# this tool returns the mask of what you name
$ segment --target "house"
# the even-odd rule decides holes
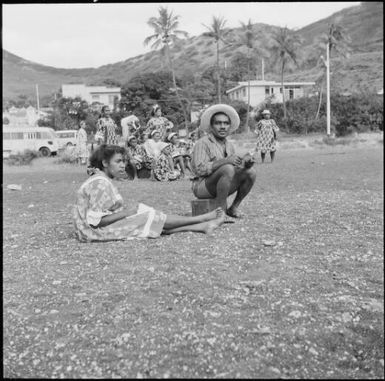
[[[3,113],[3,117],[8,119],[10,125],[23,126],[27,125],[32,126],[36,126],[38,119],[45,117],[47,113],[40,110],[39,111],[32,106],[28,106],[27,108],[21,107],[23,108],[17,108],[13,105],[9,110]]]
[[[62,84],[62,93],[63,97],[70,98],[74,98],[79,97],[84,100],[90,105],[95,102],[97,102],[101,104],[110,106],[112,109],[114,106],[115,99],[120,100],[121,98],[121,87],[91,86],[87,86],[83,84]]]
[[[281,83],[273,81],[258,80],[250,81],[250,106],[255,107],[270,97],[273,103],[282,103],[283,101]],[[285,100],[290,100],[305,96],[309,96],[313,86],[315,85],[315,82],[284,82]],[[231,100],[240,100],[246,103],[248,102],[248,81],[239,82],[237,86],[226,91],[226,92]]]

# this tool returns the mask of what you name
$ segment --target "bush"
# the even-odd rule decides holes
[[[71,164],[76,164],[77,162],[76,148],[72,147],[68,147],[59,154],[58,157],[55,162],[58,164],[64,164],[62,163]]]
[[[331,99],[331,132],[335,132],[336,136],[345,136],[355,132],[361,132],[383,130],[383,98],[375,94],[358,94],[346,97],[339,94],[332,94]],[[283,119],[283,106],[279,103],[272,104],[270,99],[265,102],[258,107],[258,112],[267,107],[271,111],[272,115],[280,129],[288,133],[297,133],[305,134],[313,132],[326,133],[326,101],[324,96],[320,110],[319,117],[315,119],[318,107],[319,97],[312,97],[310,98],[300,98],[286,102],[287,114],[287,120]],[[256,120],[260,120],[262,116],[259,114]]]
[[[32,150],[25,150],[23,153],[19,154],[14,154],[10,155],[7,159],[7,164],[10,165],[18,166],[25,165],[31,165],[34,159],[42,156],[40,152]]]

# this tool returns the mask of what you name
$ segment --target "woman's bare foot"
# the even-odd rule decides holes
[[[204,229],[204,233],[208,235],[212,235],[213,231],[221,225],[222,225],[225,220],[225,215],[224,211],[220,208],[221,212],[218,211],[218,217],[213,220],[208,221],[206,222],[206,226]]]
[[[206,213],[202,215],[201,214],[202,221],[209,221],[217,218],[221,216],[224,212],[222,208],[219,207],[214,210],[210,212]]]

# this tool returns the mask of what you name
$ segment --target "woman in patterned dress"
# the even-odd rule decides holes
[[[178,179],[181,174],[179,170],[175,169],[174,165],[174,161],[172,155],[172,145],[168,143],[162,142],[162,146],[161,153],[159,157],[156,161],[154,165],[154,176],[156,180],[161,181],[173,181]]]
[[[103,144],[94,151],[90,160],[92,165],[95,169],[95,173],[82,184],[77,193],[77,199],[73,214],[75,228],[78,239],[82,242],[122,240],[128,240],[138,238],[156,238],[163,234],[169,234],[187,231],[201,232],[209,234],[223,223],[225,217],[222,209],[217,209],[209,213],[193,217],[173,215],[168,215],[142,203],[137,207],[133,204],[126,206],[121,196],[112,181],[125,175],[124,147]]]
[[[77,136],[76,149],[77,156],[80,163],[82,165],[86,164],[89,156],[89,153],[87,147],[87,133],[85,129],[86,125],[85,121],[83,119],[81,122],[80,120],[79,128]]]
[[[276,148],[277,134],[279,129],[274,120],[270,118],[270,111],[265,109],[262,113],[263,119],[257,123],[255,132],[257,135],[257,145],[255,150],[261,152],[262,163],[264,163],[265,159],[266,152],[270,152],[271,164],[274,160]]]
[[[137,175],[137,172],[144,168],[150,170],[151,170],[154,162],[154,159],[149,156],[146,152],[143,146],[138,144],[136,136],[132,135],[127,138],[127,145],[126,149],[129,160],[134,166],[134,173],[133,175],[134,179]]]
[[[155,105],[152,109],[151,114],[151,118],[148,122],[146,128],[146,133],[150,135],[152,131],[155,130],[159,131],[161,138],[162,141],[165,141],[168,134],[173,127],[173,123],[166,118],[162,116],[162,112],[160,107],[159,105]]]
[[[96,136],[98,139],[98,144],[101,144],[103,142],[106,144],[118,144],[118,138],[116,132],[117,126],[114,120],[110,116],[111,112],[109,106],[106,105],[101,108],[101,115],[98,120],[96,126],[97,131]]]

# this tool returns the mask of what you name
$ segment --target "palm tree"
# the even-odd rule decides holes
[[[248,96],[247,107],[246,128],[246,132],[249,132],[249,119],[250,97],[250,79],[251,75],[250,70],[250,62],[252,53],[264,56],[267,54],[260,46],[257,42],[257,38],[253,28],[250,18],[247,24],[241,22],[241,29],[243,33],[241,34],[240,39],[241,44],[247,48],[247,61],[248,83]]]
[[[328,33],[320,36],[319,40],[319,47],[326,49],[326,59],[321,55],[320,59],[323,61],[324,66],[326,69],[326,75],[327,107],[327,135],[330,135],[330,60],[331,54],[333,50],[344,58],[348,57],[350,53],[350,49],[349,45],[350,39],[345,33],[344,29],[342,26],[331,24],[329,28]],[[321,103],[322,89],[321,87],[320,98],[320,105]],[[317,111],[317,117],[319,112]],[[323,77],[321,74],[321,78]]]
[[[273,55],[275,64],[279,64],[281,76],[282,96],[283,101],[284,119],[285,121],[287,116],[285,100],[284,81],[284,74],[285,70],[290,62],[292,62],[296,65],[298,65],[297,60],[297,50],[301,43],[302,42],[300,36],[292,32],[286,27],[284,28],[280,28],[273,37],[275,43],[272,48]]]
[[[173,86],[179,103],[182,109],[185,121],[185,125],[187,128],[187,114],[184,106],[178,91],[173,63],[170,52],[170,45],[175,44],[179,39],[179,37],[186,37],[188,36],[187,32],[177,29],[179,25],[179,16],[173,15],[172,11],[168,11],[167,7],[160,6],[159,11],[159,17],[152,17],[148,20],[147,24],[154,30],[154,34],[147,37],[144,41],[145,47],[152,42],[151,49],[157,49],[162,45],[162,51],[165,55],[172,75]]]
[[[216,43],[217,63],[217,87],[218,103],[221,103],[221,92],[220,77],[219,54],[219,42],[221,41],[225,43],[227,42],[224,39],[226,33],[224,28],[225,28],[226,21],[221,17],[217,17],[213,16],[211,25],[207,26],[203,24],[209,31],[204,33],[203,32],[203,36],[215,38],[214,39]]]

